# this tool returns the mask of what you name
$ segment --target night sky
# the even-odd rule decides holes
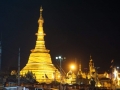
[[[119,32],[120,26],[120,4],[119,0],[100,0],[96,1],[88,0],[89,1],[83,0],[69,0],[71,1],[65,0],[30,0],[5,0],[0,2],[0,32],[2,36],[1,41],[2,39],[2,69],[6,70],[11,67],[17,67],[18,54],[18,50],[20,46],[21,52],[21,68],[23,68],[26,64],[28,60],[30,53],[30,49],[34,49],[36,40],[35,32],[36,33],[38,29],[38,23],[37,23],[39,16],[39,11],[41,4],[43,8],[44,27],[44,31],[46,34],[45,38],[45,42],[46,48],[50,50],[50,52],[53,63],[56,63],[55,57],[59,55],[61,55],[67,59],[62,62],[62,66],[65,71],[69,71],[69,64],[75,61],[75,58],[79,63],[81,60],[82,66],[82,68],[88,67],[88,64],[90,56],[91,53],[91,55],[96,67],[100,67],[100,69],[108,70],[109,69],[111,60],[114,59],[116,65],[120,65],[120,30]]]

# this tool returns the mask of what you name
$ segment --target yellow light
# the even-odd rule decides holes
[[[72,65],[69,67],[73,70],[76,68],[74,67],[76,66]]]
[[[60,75],[58,75],[58,78],[60,78]]]

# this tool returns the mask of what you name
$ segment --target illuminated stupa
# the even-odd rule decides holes
[[[31,51],[31,55],[30,53],[29,59],[26,65],[20,72],[21,75],[23,75],[29,71],[31,71],[35,74],[36,78],[37,81],[41,83],[45,82],[48,83],[49,83],[55,80],[58,81],[60,81],[60,73],[52,63],[51,57],[49,53],[49,50],[46,49],[45,44],[44,38],[45,34],[43,30],[43,26],[44,20],[42,16],[42,12],[43,10],[41,6],[40,11],[40,16],[38,22],[39,26],[38,27],[38,32],[36,33],[37,37],[36,46],[35,44],[35,49],[32,49]]]

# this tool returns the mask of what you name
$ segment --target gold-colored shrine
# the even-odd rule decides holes
[[[51,57],[49,53],[49,51],[47,48],[46,50],[44,38],[45,34],[43,28],[43,26],[44,20],[42,16],[42,12],[43,10],[41,6],[40,11],[40,16],[38,20],[38,24],[39,24],[38,28],[38,32],[36,33],[37,37],[36,46],[35,44],[35,49],[32,49],[31,51],[31,55],[30,53],[29,59],[26,65],[20,72],[21,75],[23,75],[29,71],[31,71],[35,74],[36,78],[37,81],[41,83],[44,82],[49,83],[55,80],[58,81],[60,81],[60,73],[52,63]]]

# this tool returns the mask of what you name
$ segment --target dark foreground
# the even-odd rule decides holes
[[[77,88],[69,87],[52,87],[54,88],[48,87],[44,88],[40,87],[20,87],[22,86],[18,87],[17,86],[15,87],[4,87],[0,89],[1,90],[120,90],[120,89],[114,88],[116,89],[104,88],[100,88],[94,87],[96,88],[86,87],[81,87]]]
[[[91,86],[87,85],[89,86],[83,85],[77,85],[79,84],[72,85],[64,84],[66,85],[62,85],[58,84],[60,85],[48,84],[40,84],[36,85],[32,85],[18,86],[12,86],[0,88],[0,90],[120,90],[120,88],[114,87],[111,89],[112,88],[99,87],[95,87]]]

